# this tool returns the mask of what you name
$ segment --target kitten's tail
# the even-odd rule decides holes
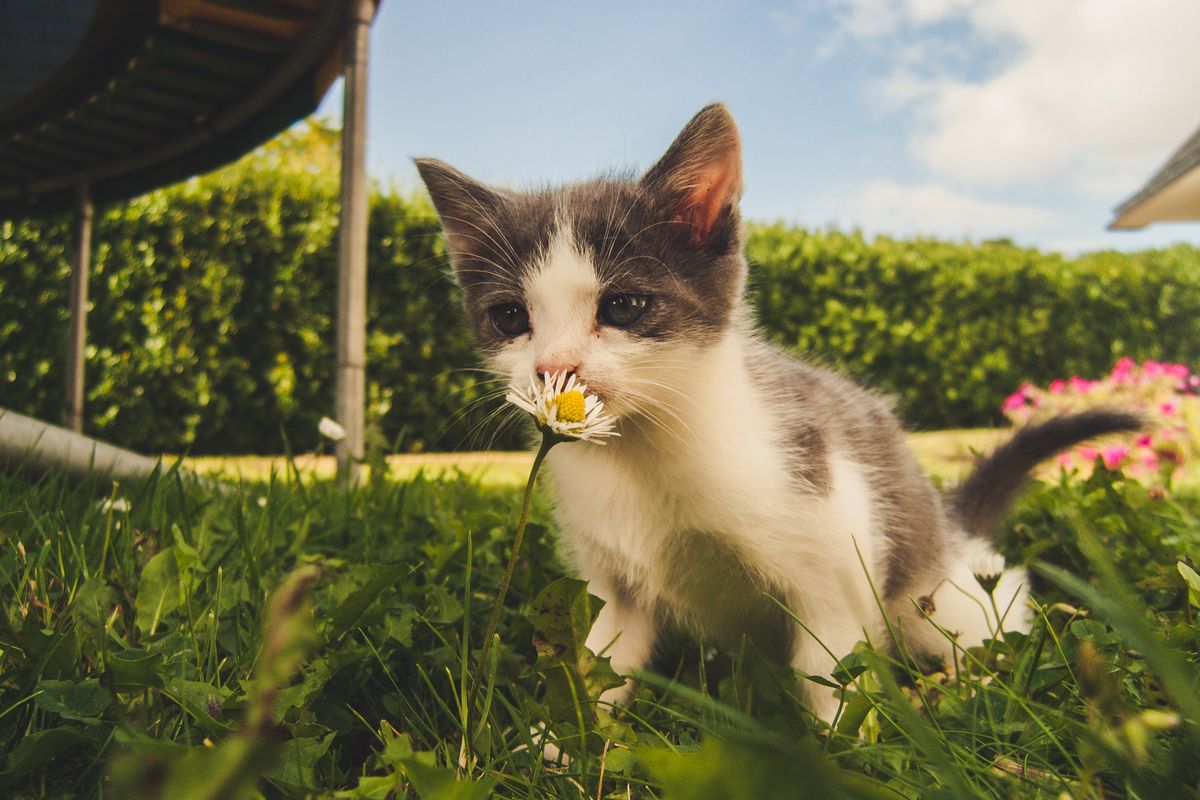
[[[974,536],[991,536],[1016,498],[1030,471],[1038,464],[1061,451],[1086,440],[1105,434],[1134,431],[1142,428],[1143,420],[1135,414],[1105,409],[1096,409],[1077,414],[1061,416],[1021,429],[1006,443],[980,462],[954,495],[949,508],[968,534]]]

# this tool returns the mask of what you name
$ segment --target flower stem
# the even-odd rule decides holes
[[[505,599],[513,577],[518,560],[530,509],[533,489],[538,472],[550,448],[561,439],[546,431],[534,460],[526,486],[519,520],[511,552],[493,608],[481,649],[475,674],[472,680],[466,703],[467,735],[470,739],[470,719],[475,697],[480,687],[487,662],[487,657],[492,641],[495,637]]]

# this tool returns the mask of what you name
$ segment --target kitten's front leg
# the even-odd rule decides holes
[[[653,613],[641,607],[623,592],[601,583],[593,582],[588,588],[605,602],[586,640],[587,647],[598,655],[610,657],[612,668],[620,675],[627,676],[629,672],[641,669],[648,664],[658,636],[658,626]],[[627,702],[633,691],[633,680],[627,677],[624,685],[603,692],[600,699],[605,702],[620,704]]]
[[[810,675],[815,675],[828,679],[836,666],[838,659],[850,653],[862,636],[854,633],[856,629],[861,630],[852,619],[844,619],[841,626],[822,626],[812,632],[798,630],[792,653],[791,667]],[[832,724],[843,707],[838,692],[801,678],[799,687],[809,709],[813,714],[828,724]]]
[[[589,584],[589,591],[605,601],[585,642],[588,649],[599,656],[607,656],[614,671],[623,676],[648,664],[656,642],[658,627],[653,614],[641,608],[623,593],[605,582],[592,580]],[[547,762],[566,763],[569,759],[553,741],[547,741],[544,726],[538,725],[530,731],[535,744],[541,747],[543,757]],[[599,699],[603,702],[615,705],[627,703],[634,690],[634,681],[627,677],[623,685],[602,692]]]

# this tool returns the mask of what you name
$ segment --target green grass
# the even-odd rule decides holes
[[[555,558],[544,497],[539,495],[496,645],[482,669],[474,662],[517,519],[520,485],[499,475],[522,472],[517,462],[474,477],[420,471],[401,480],[374,480],[350,493],[287,469],[243,472],[246,481],[223,490],[168,471],[142,487],[0,476],[0,797],[211,797],[582,798],[998,797],[1200,797],[1200,712],[1197,708],[1200,578],[1191,592],[1176,562],[1200,563],[1200,504],[1195,495],[1151,491],[1110,471],[1033,486],[1005,528],[1009,555],[1035,563],[1040,619],[1029,636],[1009,632],[961,657],[956,674],[911,663],[882,642],[858,647],[827,680],[846,685],[846,709],[832,732],[810,719],[795,696],[794,675],[746,648],[716,657],[683,637],[672,637],[629,708],[614,713],[591,700],[615,676],[580,644],[597,606]],[[546,764],[529,728],[549,720],[570,759],[566,766]],[[469,714],[463,697],[480,668],[483,688]]]

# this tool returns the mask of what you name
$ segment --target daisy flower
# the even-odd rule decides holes
[[[347,437],[347,432],[343,426],[336,421],[328,417],[322,417],[318,425],[318,430],[320,434],[335,442],[341,441]]]
[[[127,512],[131,509],[131,505],[129,501],[121,496],[114,498],[105,498],[98,504],[101,511],[106,513],[111,512],[123,513]]]
[[[487,655],[497,631],[502,608],[515,571],[528,519],[533,488],[539,470],[549,450],[558,443],[571,440],[581,440],[604,444],[603,438],[620,435],[615,429],[615,418],[604,410],[603,401],[588,393],[587,386],[578,380],[573,373],[557,372],[540,377],[532,377],[527,388],[512,384],[504,399],[533,416],[542,435],[542,441],[535,456],[526,486],[513,547],[495,600],[478,659],[478,667],[467,694],[468,730],[475,697],[480,687],[480,679],[487,671]]]
[[[1003,556],[989,550],[980,552],[970,559],[968,563],[974,578],[981,588],[990,595],[993,594],[1003,574],[1005,567],[1005,562]]]
[[[526,389],[513,385],[504,399],[533,416],[539,429],[544,433],[562,439],[576,439],[604,444],[603,438],[620,435],[615,429],[615,418],[604,410],[603,401],[588,393],[587,386],[578,380],[573,373],[558,372],[546,375],[542,378],[533,377]]]

